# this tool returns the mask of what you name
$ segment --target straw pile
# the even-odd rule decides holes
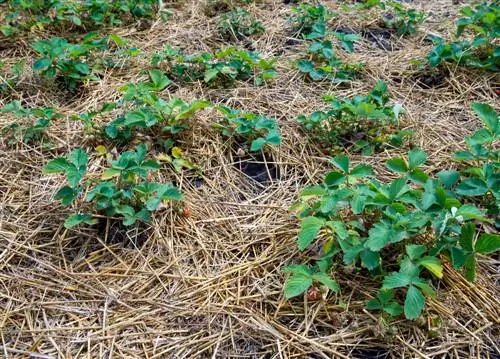
[[[479,124],[469,109],[474,100],[499,106],[493,87],[499,85],[496,75],[449,67],[449,74],[422,74],[408,62],[413,58],[423,58],[431,46],[422,39],[430,32],[450,36],[458,6],[444,1],[414,1],[412,5],[431,14],[417,36],[407,39],[361,39],[354,54],[342,55],[350,62],[365,61],[366,76],[341,89],[328,83],[307,83],[289,63],[307,48],[303,41],[290,45],[286,19],[291,13],[288,5],[276,0],[251,5],[247,8],[263,22],[267,32],[251,42],[264,57],[279,56],[278,79],[258,88],[244,82],[231,89],[208,89],[201,84],[181,87],[175,94],[164,92],[165,99],[176,95],[186,100],[202,99],[278,118],[284,143],[267,158],[238,157],[231,150],[231,144],[210,128],[216,112],[200,112],[193,121],[192,128],[181,139],[188,158],[204,170],[202,181],[191,176],[160,173],[158,180],[174,180],[181,186],[191,217],[182,219],[173,208],[156,213],[151,227],[127,230],[108,228],[83,228],[68,232],[61,223],[69,212],[51,199],[64,179],[42,174],[42,167],[49,159],[82,145],[91,152],[93,143],[83,136],[81,125],[70,120],[72,114],[83,112],[119,97],[118,88],[128,82],[146,79],[142,72],[151,54],[167,44],[183,47],[190,54],[224,47],[217,30],[217,18],[206,17],[202,1],[189,0],[172,9],[174,17],[166,24],[159,20],[148,29],[124,28],[115,30],[146,55],[105,75],[101,82],[88,84],[78,96],[69,97],[26,70],[21,88],[13,96],[32,106],[54,106],[67,116],[53,125],[48,133],[56,149],[49,152],[35,146],[9,146],[0,138],[0,356],[8,358],[411,358],[494,358],[499,356],[500,314],[497,259],[481,257],[476,284],[470,284],[458,273],[448,267],[435,299],[431,300],[421,321],[388,323],[364,309],[366,299],[376,294],[377,284],[361,272],[350,272],[339,267],[335,275],[343,292],[322,302],[284,301],[282,293],[284,277],[279,268],[302,258],[296,249],[297,222],[287,211],[302,187],[320,180],[329,167],[328,160],[295,123],[296,116],[324,108],[320,95],[328,92],[342,97],[367,93],[379,78],[388,83],[393,99],[404,105],[403,126],[416,132],[411,145],[421,147],[430,155],[429,169],[448,169],[452,165],[449,158]],[[8,63],[32,55],[27,38],[12,44],[2,43],[0,54]],[[379,153],[370,158],[349,154],[354,161],[374,164],[379,174],[385,176],[384,159],[407,151],[403,148]],[[259,182],[239,170],[248,162],[263,163],[272,175],[268,182]],[[353,28],[376,24],[376,16],[363,20],[340,11],[334,26]],[[13,117],[1,116],[0,128],[13,121]],[[393,51],[385,49],[379,41],[389,42]],[[332,9],[338,9],[338,2],[328,1]],[[97,163],[90,171],[100,171]]]

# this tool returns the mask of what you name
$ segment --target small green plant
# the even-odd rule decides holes
[[[107,48],[107,38],[97,38],[97,34],[91,33],[84,37],[81,43],[77,44],[72,44],[63,39],[55,37],[48,40],[40,40],[33,44],[33,48],[38,52],[40,58],[36,60],[32,67],[34,71],[49,79],[60,78],[68,88],[73,89],[86,80],[97,80],[92,68],[93,64],[92,55],[94,51]]]
[[[471,282],[475,279],[477,255],[494,253],[500,250],[500,238],[499,234],[477,233],[484,223],[498,222],[498,208],[500,193],[499,159],[500,153],[496,145],[500,131],[498,114],[488,104],[474,103],[471,107],[484,124],[484,128],[478,130],[465,140],[470,150],[457,152],[454,158],[473,164],[460,171],[443,169],[434,176],[425,171],[423,166],[428,160],[427,154],[419,149],[412,149],[406,158],[390,158],[385,166],[400,177],[386,183],[376,177],[372,167],[363,163],[352,167],[347,156],[339,155],[331,161],[337,169],[327,174],[321,184],[311,186],[303,190],[293,208],[301,219],[301,229],[298,236],[298,246],[301,251],[316,248],[312,262],[285,270],[292,273],[285,284],[285,297],[289,298],[302,294],[313,284],[312,273],[329,274],[334,266],[338,265],[336,258],[342,258],[344,265],[357,267],[358,263],[376,278],[383,277],[381,289],[377,297],[368,301],[367,305],[370,310],[379,310],[390,316],[397,316],[404,312],[406,319],[417,319],[425,306],[425,296],[434,296],[433,282],[422,273],[426,272],[439,280],[443,275],[443,260],[449,261],[456,270],[464,270],[465,277]],[[492,212],[490,196],[496,201],[496,209]],[[399,301],[400,293],[405,297],[403,305]],[[308,275],[304,274],[303,268],[311,268]],[[327,286],[334,290],[335,286],[331,283]]]
[[[350,99],[340,99],[329,96],[324,96],[324,100],[329,103],[330,107],[329,111],[317,111],[308,116],[302,115],[297,119],[312,136],[321,143],[336,150],[340,149],[345,146],[354,145],[354,149],[367,155],[387,144],[396,145],[402,141],[402,137],[410,134],[405,132],[396,133],[399,117],[402,107],[398,104],[392,106],[388,105],[389,97],[388,86],[380,80],[367,96],[356,96]]]
[[[471,137],[466,137],[465,141],[469,149],[464,151],[457,152],[454,157],[457,160],[466,162],[468,165],[462,172],[462,178],[458,171],[442,171],[441,176],[448,187],[457,186],[453,189],[460,197],[469,198],[474,202],[479,202],[482,207],[487,209],[487,214],[496,221],[496,227],[500,229],[500,152],[497,147],[500,141],[500,126],[498,113],[489,105],[482,103],[473,103],[472,109],[483,123],[484,127],[478,130]]]
[[[379,8],[387,11],[382,14],[383,25],[386,27],[396,31],[399,36],[407,36],[414,35],[417,31],[418,27],[425,19],[425,14],[413,8],[409,8],[398,1],[390,0],[368,0],[360,2],[356,5],[356,9],[371,9],[378,6]]]
[[[91,225],[97,223],[96,215],[104,215],[109,218],[120,218],[125,226],[133,225],[138,221],[148,223],[151,219],[151,213],[157,210],[164,201],[177,201],[183,199],[180,191],[171,184],[152,182],[148,180],[150,173],[160,169],[160,164],[153,160],[147,159],[147,148],[145,144],[140,144],[135,151],[128,151],[121,154],[118,159],[111,161],[110,167],[103,172],[101,179],[92,185],[83,181],[86,172],[88,161],[88,154],[80,148],[74,150],[66,157],[60,157],[48,162],[44,169],[45,173],[51,174],[56,173],[65,173],[68,183],[56,193],[55,199],[61,200],[63,206],[68,206],[74,203],[81,193],[85,193],[85,201],[92,205],[91,213],[83,213],[83,208],[77,208],[78,212],[68,217],[65,222],[65,228],[72,228],[82,223]],[[82,206],[79,201],[78,206]]]
[[[434,68],[444,62],[456,63],[462,66],[492,71],[499,71],[500,55],[500,47],[495,40],[500,36],[500,5],[490,2],[483,2],[474,7],[468,6],[462,8],[460,12],[463,17],[458,20],[456,37],[456,41],[446,42],[443,38],[436,36],[431,36],[430,39],[435,45],[430,52],[427,58],[430,65]],[[466,33],[470,34],[474,38],[461,40],[460,39]]]
[[[8,70],[5,69],[6,65],[1,59],[0,61],[0,94],[7,94],[11,92],[16,87],[19,82],[26,60],[19,61],[12,65],[10,69]]]
[[[276,76],[275,59],[266,60],[260,57],[257,53],[240,50],[231,47],[218,52],[214,54],[208,53],[204,53],[194,56],[181,54],[179,50],[167,46],[164,51],[155,54],[152,59],[151,63],[153,67],[166,71],[167,75],[177,81],[186,82],[191,82],[202,80],[206,83],[212,85],[233,85],[236,80],[245,81],[253,78],[255,85],[259,86]]]
[[[413,149],[406,158],[391,159],[387,164],[387,169],[396,170],[401,176],[388,183],[377,180],[371,166],[364,164],[351,166],[349,158],[341,154],[331,161],[337,170],[328,173],[321,184],[306,188],[300,195],[300,199],[294,206],[301,219],[301,228],[298,238],[299,250],[304,251],[317,241],[321,249],[312,255],[317,259],[313,264],[317,271],[327,276],[336,264],[336,258],[340,257],[345,265],[357,267],[358,263],[376,277],[383,277],[381,291],[377,298],[368,303],[369,308],[397,316],[402,311],[394,291],[402,293],[405,299],[402,308],[406,318],[415,319],[419,317],[425,305],[425,296],[433,296],[435,292],[429,279],[422,275],[424,271],[436,278],[443,278],[443,268],[440,255],[449,259],[456,269],[465,268],[467,279],[474,280],[476,254],[486,254],[500,250],[500,236],[495,234],[475,235],[477,221],[489,222],[483,210],[471,204],[465,204],[451,191],[447,190],[440,178],[433,178],[420,167],[429,159],[423,150]],[[295,270],[285,284],[286,299],[302,294],[313,282]],[[393,271],[397,265],[399,270]]]
[[[263,33],[265,30],[261,22],[255,19],[255,18],[251,13],[246,10],[241,8],[237,8],[222,15],[222,18],[219,27],[220,35],[226,40],[239,40],[257,34]]]
[[[335,14],[325,6],[321,4],[311,5],[303,4],[299,4],[291,8],[294,14],[288,20],[292,25],[292,30],[295,37],[301,36],[307,38],[311,33],[324,34],[329,20],[333,18]],[[317,34],[314,38],[318,38]]]
[[[174,98],[169,101],[165,101],[157,93],[169,84],[171,81],[158,70],[150,70],[150,74],[151,82],[143,84],[129,84],[122,88],[124,92],[123,103],[126,109],[129,103],[132,107],[128,110],[124,111],[121,115],[106,126],[105,131],[109,138],[127,141],[134,136],[135,129],[150,129],[154,134],[164,133],[174,136],[178,134],[190,126],[185,122],[197,111],[208,107],[211,103],[201,100],[195,101],[189,104],[178,98]]]
[[[259,115],[251,113],[242,113],[241,111],[222,106],[217,107],[224,117],[213,126],[221,130],[223,135],[227,137],[233,137],[240,138],[246,141],[251,142],[250,147],[250,151],[260,151],[267,145],[280,146],[281,140],[276,121],[263,115]]]
[[[62,0],[39,1],[23,0],[6,0],[3,23],[0,27],[0,32],[5,36],[10,36],[37,28],[41,29],[48,26],[64,31],[75,29],[93,29],[104,26],[116,26],[140,18],[152,18],[158,10],[158,0],[117,0],[113,1],[95,0],[72,1]],[[160,13],[161,18],[165,17],[167,13]]]
[[[44,137],[46,131],[50,125],[51,121],[62,117],[55,109],[50,107],[44,108],[24,108],[19,101],[12,101],[0,109],[0,113],[13,113],[17,118],[28,119],[22,122],[15,122],[6,126],[0,130],[1,135],[6,137],[9,145],[14,145],[18,143],[30,144],[41,141]],[[46,143],[46,145],[50,145],[50,143]]]
[[[329,79],[335,82],[344,82],[354,78],[360,73],[363,68],[363,64],[356,64],[352,65],[343,63],[335,54],[332,43],[329,41],[323,41],[321,42],[315,42],[310,45],[308,49],[309,58],[298,60],[297,65],[299,71],[307,75],[310,80],[317,81],[327,79]]]
[[[189,127],[188,121],[196,112],[211,105],[208,101],[199,100],[188,103],[178,98],[174,98],[168,101],[165,100],[158,94],[171,83],[170,79],[158,70],[149,70],[150,81],[136,84],[132,83],[122,86],[123,96],[117,103],[108,103],[102,106],[99,110],[87,112],[73,119],[82,121],[87,132],[101,132],[101,127],[96,125],[95,117],[114,111],[118,116],[105,126],[104,131],[107,138],[122,144],[126,144],[135,137],[138,131],[143,135],[149,135],[159,143],[165,144],[166,140],[171,139]],[[172,145],[165,145],[170,149]]]
[[[425,18],[425,14],[415,9],[409,9],[401,3],[394,1],[385,2],[385,6],[389,7],[391,11],[383,15],[383,20],[385,25],[390,28],[395,30],[399,36],[403,36],[414,35],[417,31],[419,25],[423,22]]]

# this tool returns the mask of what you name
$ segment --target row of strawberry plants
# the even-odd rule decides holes
[[[13,36],[27,31],[49,27],[57,29],[70,31],[74,29],[86,31],[106,26],[117,26],[138,18],[154,18],[159,9],[157,0],[117,0],[113,1],[93,0],[72,1],[62,0],[36,1],[28,0],[9,0],[0,3],[1,17],[0,32],[5,36]],[[160,15],[164,18],[168,17],[168,12],[160,11]]]
[[[432,286],[433,278],[443,278],[443,261],[449,261],[456,270],[464,269],[466,278],[473,282],[475,278],[477,255],[500,251],[500,236],[493,233],[500,228],[500,152],[497,147],[500,136],[499,116],[491,106],[475,102],[472,107],[485,126],[466,139],[469,149],[455,153],[455,159],[467,163],[459,170],[443,170],[434,175],[426,172],[422,166],[428,161],[428,155],[420,149],[411,150],[406,158],[392,158],[386,162],[386,167],[398,177],[389,183],[376,176],[372,167],[366,164],[351,166],[348,156],[341,155],[334,158],[331,163],[338,169],[327,174],[321,184],[311,186],[303,190],[298,201],[293,207],[301,221],[301,228],[298,238],[298,249],[310,253],[310,259],[304,264],[287,266],[283,271],[291,273],[284,286],[285,298],[292,298],[305,292],[316,293],[319,285],[334,292],[341,290],[333,275],[342,264],[367,272],[383,283],[378,296],[368,302],[368,309],[383,311],[388,316],[398,316],[403,313],[407,319],[417,319],[425,307],[426,296],[432,296],[436,293]]]

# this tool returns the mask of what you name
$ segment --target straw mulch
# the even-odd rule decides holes
[[[413,1],[413,5],[431,14],[415,38],[363,39],[354,54],[341,54],[345,60],[366,62],[366,76],[341,89],[328,83],[306,83],[288,61],[298,57],[308,46],[303,42],[289,45],[286,20],[291,12],[281,1],[266,1],[247,7],[261,20],[268,31],[251,42],[263,56],[279,56],[278,79],[258,88],[244,82],[231,89],[208,89],[201,84],[184,86],[174,93],[164,92],[165,99],[175,96],[188,100],[199,98],[278,118],[284,142],[279,149],[272,149],[267,159],[236,155],[230,144],[210,127],[217,115],[214,111],[201,112],[192,120],[192,128],[181,139],[187,157],[204,170],[202,181],[192,175],[161,172],[156,177],[161,181],[173,180],[181,186],[191,217],[183,219],[174,208],[157,213],[151,226],[124,231],[115,227],[83,228],[68,232],[61,223],[71,210],[63,209],[52,198],[64,179],[42,174],[42,167],[49,159],[82,145],[90,152],[96,144],[84,136],[79,125],[69,117],[119,97],[118,88],[128,82],[146,79],[142,72],[151,54],[167,44],[183,47],[189,54],[224,47],[217,31],[217,19],[205,16],[203,1],[189,0],[172,9],[174,15],[168,24],[158,21],[145,31],[130,27],[115,30],[147,55],[106,74],[101,82],[88,84],[80,94],[71,98],[31,73],[29,67],[13,97],[33,106],[56,106],[65,116],[47,131],[56,150],[48,151],[36,146],[8,146],[2,137],[0,149],[0,356],[8,358],[417,358],[499,358],[499,313],[498,258],[480,258],[478,282],[470,284],[459,273],[447,268],[443,281],[438,284],[438,296],[430,301],[420,322],[399,320],[390,324],[364,309],[366,299],[377,293],[377,284],[363,272],[352,272],[339,266],[335,275],[341,286],[341,294],[319,302],[285,301],[281,292],[285,278],[279,268],[302,259],[295,246],[299,223],[287,211],[303,186],[319,181],[329,168],[328,160],[297,126],[295,117],[324,107],[320,95],[329,92],[342,97],[367,93],[379,78],[388,83],[394,100],[404,104],[403,127],[417,132],[410,145],[424,148],[430,154],[429,170],[451,168],[450,156],[479,124],[469,109],[472,102],[483,101],[498,107],[499,101],[492,88],[499,80],[494,74],[474,72],[451,66],[448,73],[421,73],[409,63],[412,58],[423,58],[431,46],[422,39],[430,32],[450,36],[458,6],[445,1]],[[9,63],[31,54],[27,38],[12,44],[2,43],[0,55]],[[372,163],[382,177],[387,174],[382,163],[386,158],[404,153],[409,147],[382,152],[370,158],[349,154],[354,161]],[[340,12],[333,26],[354,28],[377,25],[376,15],[362,19]],[[258,182],[239,170],[247,162],[255,162],[275,176],[266,182]],[[93,155],[89,174],[97,176],[104,163]],[[1,116],[0,128],[13,121],[11,116]],[[388,41],[393,51],[386,50],[380,41]],[[328,1],[332,9],[339,9],[336,1]]]

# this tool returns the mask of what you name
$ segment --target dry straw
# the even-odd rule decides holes
[[[430,46],[422,40],[427,32],[448,35],[458,8],[445,1],[414,1],[414,5],[431,14],[416,37],[406,39],[391,38],[392,52],[377,43],[388,39],[359,41],[355,54],[343,55],[346,61],[364,61],[367,75],[343,88],[326,83],[306,83],[289,62],[306,49],[306,43],[290,44],[285,20],[290,13],[289,7],[276,0],[249,6],[249,10],[262,20],[267,31],[251,43],[264,56],[280,56],[277,79],[261,88],[239,82],[235,89],[208,89],[200,84],[182,87],[174,94],[164,92],[166,98],[176,95],[186,100],[201,98],[278,118],[284,142],[265,162],[270,172],[277,166],[279,176],[266,184],[258,183],[237,169],[244,159],[232,153],[230,144],[210,128],[216,111],[201,112],[192,122],[192,130],[181,139],[187,156],[204,170],[203,181],[193,181],[193,176],[159,173],[158,180],[175,180],[181,187],[192,216],[183,219],[171,208],[157,214],[150,229],[140,234],[137,229],[121,234],[122,241],[116,241],[113,229],[68,231],[61,225],[67,212],[51,200],[63,180],[41,174],[42,167],[54,154],[35,146],[8,147],[2,137],[0,147],[0,356],[10,358],[375,358],[378,352],[381,358],[499,358],[499,323],[498,262],[495,258],[481,258],[477,283],[469,284],[461,275],[448,267],[435,299],[431,300],[421,322],[398,321],[390,324],[364,309],[366,299],[376,294],[377,285],[364,274],[337,268],[335,275],[343,291],[323,302],[284,301],[282,293],[284,278],[279,268],[301,258],[295,246],[298,225],[287,210],[301,188],[320,179],[329,168],[327,159],[299,128],[294,118],[324,107],[320,97],[326,91],[342,97],[367,93],[379,78],[388,84],[395,100],[401,102],[406,110],[402,125],[417,132],[412,144],[423,148],[430,154],[429,170],[452,167],[449,156],[463,144],[463,138],[477,128],[478,122],[470,112],[470,103],[479,101],[500,105],[492,87],[497,79],[495,75],[450,67],[448,76],[431,78],[410,65],[411,58],[423,58]],[[224,47],[217,31],[217,19],[205,17],[203,2],[190,0],[173,9],[173,17],[167,24],[157,21],[148,29],[139,31],[130,26],[116,31],[144,52],[145,57],[106,74],[101,82],[88,84],[80,95],[70,99],[27,71],[14,96],[33,106],[56,106],[67,116],[53,125],[48,133],[59,155],[81,145],[92,151],[93,144],[81,133],[81,125],[70,120],[70,115],[92,109],[119,96],[117,89],[128,82],[145,78],[140,73],[151,54],[169,43],[194,53]],[[13,43],[1,42],[0,56],[8,63],[31,55],[28,38]],[[406,149],[395,149],[367,157],[350,154],[354,160],[374,164],[380,176],[387,175],[382,163],[387,157],[402,154]],[[364,20],[340,11],[332,26],[355,28],[376,24],[374,15]],[[138,249],[127,238],[146,238],[146,243]],[[10,116],[1,116],[0,127],[14,120]],[[90,169],[96,175],[102,168],[95,162]],[[339,9],[335,1],[328,2],[332,9]]]

